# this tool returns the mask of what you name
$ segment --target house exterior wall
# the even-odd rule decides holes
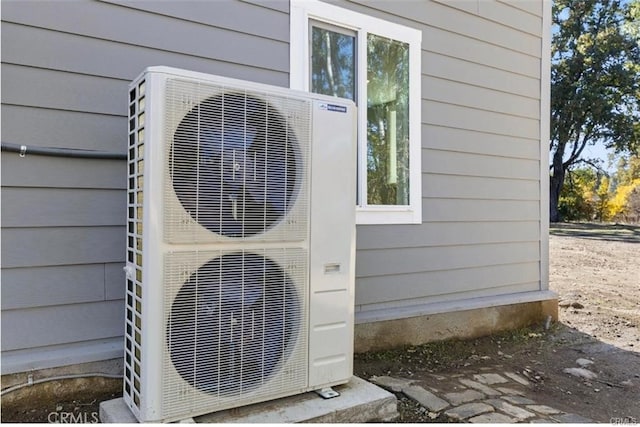
[[[335,1],[340,6],[422,30],[422,225],[360,225],[357,229],[356,322],[362,323],[412,317],[431,312],[547,298],[545,147],[544,85],[546,9],[539,0]],[[127,84],[148,65],[165,65],[288,87],[289,83],[289,3],[285,1],[153,2],[99,1],[69,2],[2,2],[2,140],[9,143],[126,152]],[[2,154],[2,374],[122,356],[126,199],[125,162],[116,160],[87,160]]]
[[[405,3],[380,0],[332,2],[339,6],[422,30],[422,225],[360,225],[357,230],[356,287],[356,323],[363,323],[412,317],[426,314],[549,298],[547,273],[546,164],[546,113],[542,114],[548,93],[542,72],[548,64],[546,35],[550,16],[549,4],[533,0],[443,0]]]
[[[79,2],[9,1],[2,3],[2,141],[33,146],[76,148],[125,153],[127,141],[127,117],[128,83],[149,65],[166,65],[282,86],[288,86],[288,2],[215,1],[169,2],[83,1]],[[122,357],[124,278],[126,202],[126,161],[72,159],[2,153],[2,373]]]

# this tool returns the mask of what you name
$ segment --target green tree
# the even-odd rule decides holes
[[[550,149],[552,159],[550,181],[550,221],[556,222],[561,220],[558,203],[567,171],[570,167],[584,160],[582,154],[586,145],[601,144],[618,152],[637,152],[640,145],[640,45],[634,30],[633,15],[638,1],[624,2],[620,0],[556,0],[553,5],[553,23],[551,79],[551,134]]]

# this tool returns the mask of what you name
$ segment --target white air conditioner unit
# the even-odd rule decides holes
[[[128,225],[124,399],[139,421],[172,421],[348,382],[352,374],[355,231],[356,108],[351,101],[165,67],[151,67],[130,84],[129,97]]]

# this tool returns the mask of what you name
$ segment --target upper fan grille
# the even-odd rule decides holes
[[[293,240],[306,238],[308,201],[307,171],[310,133],[310,110],[309,101],[175,79],[167,82],[166,122],[167,176],[165,212],[165,236],[169,242],[192,242],[215,241],[225,237],[267,240]]]

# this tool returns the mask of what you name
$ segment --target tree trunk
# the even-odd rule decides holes
[[[550,177],[550,187],[549,200],[550,216],[549,218],[550,222],[559,222],[562,220],[558,208],[560,194],[564,183],[565,174],[565,170],[561,154],[557,151],[554,153],[552,174]]]

